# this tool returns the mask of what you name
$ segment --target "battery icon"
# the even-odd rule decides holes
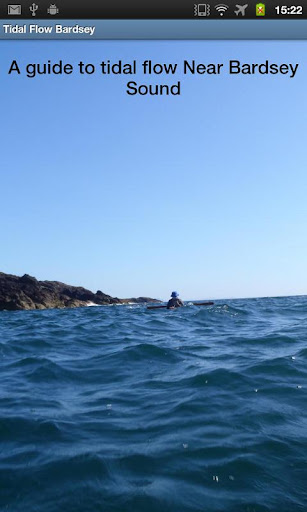
[[[265,16],[265,4],[263,3],[260,3],[256,4],[256,16]]]

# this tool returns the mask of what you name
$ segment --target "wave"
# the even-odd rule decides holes
[[[306,425],[305,411],[307,380],[306,316],[307,298],[283,298],[219,301],[209,308],[186,307],[174,312],[159,310],[153,313],[140,305],[29,312],[2,312],[0,327],[0,432],[1,440],[0,465],[0,510],[39,512],[88,512],[105,510],[112,512],[174,511],[247,512],[306,512]]]

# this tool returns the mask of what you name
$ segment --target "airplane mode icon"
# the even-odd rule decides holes
[[[245,16],[245,11],[248,6],[248,4],[244,4],[246,5],[236,5],[237,10],[234,11],[237,16],[240,14],[243,16]]]

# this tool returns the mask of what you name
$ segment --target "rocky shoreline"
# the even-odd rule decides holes
[[[99,290],[95,293],[82,287],[71,286],[57,281],[39,281],[34,277],[27,274],[21,277],[0,272],[0,311],[5,310],[15,311],[18,310],[28,310],[58,308],[69,308],[84,307],[90,305],[105,305],[135,303],[160,302],[155,299],[144,297],[125,299],[121,299],[105,294]]]

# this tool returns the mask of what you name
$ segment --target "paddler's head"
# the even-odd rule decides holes
[[[171,297],[174,298],[178,297],[179,296],[178,292],[174,291],[171,293]]]

